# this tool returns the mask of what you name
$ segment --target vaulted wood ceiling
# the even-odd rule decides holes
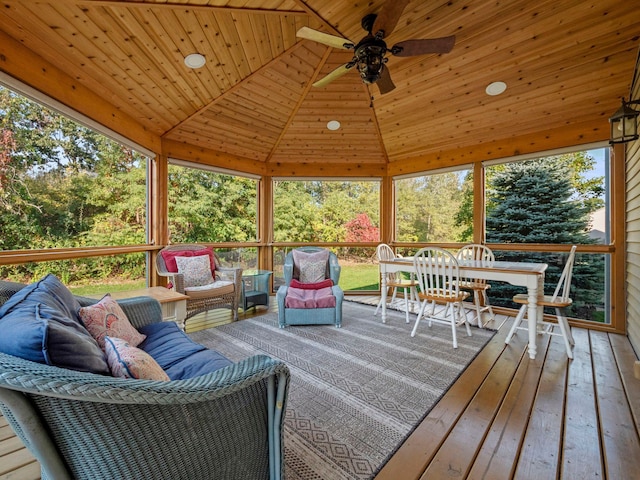
[[[628,97],[640,39],[640,10],[635,2],[615,0],[448,0],[411,0],[387,41],[389,45],[411,38],[432,38],[455,34],[457,43],[450,54],[390,58],[388,66],[397,89],[381,96],[376,86],[363,85],[355,69],[322,89],[310,84],[350,59],[353,54],[296,37],[297,29],[306,26],[357,41],[366,34],[359,23],[365,14],[380,12],[385,0],[359,2],[336,0],[147,0],[143,1],[69,0],[4,0],[0,12],[0,30],[60,69],[152,133],[170,141],[270,165],[319,163],[397,165],[395,173],[430,166],[439,161],[459,163],[472,156],[505,156],[529,149],[543,149],[608,139],[608,117],[618,108],[621,96]],[[208,59],[204,67],[194,70],[184,67],[184,55],[199,51]],[[487,96],[484,88],[493,81],[505,81],[508,90],[500,96]],[[340,120],[342,127],[336,131],[326,129],[328,120]],[[0,69],[6,70],[0,54]]]

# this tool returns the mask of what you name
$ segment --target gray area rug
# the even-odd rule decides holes
[[[277,312],[189,334],[193,340],[215,349],[234,361],[256,354],[264,354],[283,360],[291,369],[291,382],[285,420],[285,471],[287,480],[331,480],[372,478],[492,336],[495,332],[472,328],[473,337],[467,337],[463,327],[458,328],[458,349],[453,349],[450,327],[436,324],[429,328],[426,322],[422,322],[415,338],[409,336],[414,323],[406,324],[403,313],[389,310],[386,324],[382,324],[379,316],[373,317],[374,307],[346,301],[343,305],[343,326],[339,330],[333,326],[291,326],[284,329],[278,329]]]

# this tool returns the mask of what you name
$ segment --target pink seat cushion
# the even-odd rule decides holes
[[[333,286],[333,282],[331,279],[327,279],[320,282],[312,283],[303,283],[293,278],[290,283],[290,287],[301,289],[308,289],[315,290]]]
[[[327,287],[318,289],[302,289],[289,286],[285,300],[285,307],[290,308],[306,309],[315,308],[331,308],[336,306],[336,300],[331,287]]]

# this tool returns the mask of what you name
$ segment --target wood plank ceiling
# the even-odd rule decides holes
[[[389,46],[406,39],[456,35],[456,45],[450,54],[390,58],[388,65],[397,89],[381,96],[376,86],[363,85],[355,69],[324,88],[311,87],[312,83],[351,58],[352,53],[296,38],[297,29],[306,26],[357,41],[366,34],[359,23],[364,14],[380,12],[385,0],[346,2],[339,0],[156,0],[134,1],[76,0],[4,0],[0,15],[0,30],[56,66],[163,139],[269,164],[308,163],[395,164],[427,165],[431,158],[465,157],[465,152],[482,150],[487,157],[496,156],[495,145],[500,145],[500,155],[511,155],[525,144],[552,138],[555,146],[608,139],[608,117],[619,107],[619,97],[628,96],[640,38],[640,10],[635,2],[615,0],[464,0],[412,0],[404,11],[397,27],[386,40]],[[206,66],[192,71],[184,66],[183,57],[197,51],[207,58]],[[493,81],[505,81],[508,90],[500,96],[487,96],[484,88]],[[326,129],[328,120],[340,120],[342,127],[336,131]]]

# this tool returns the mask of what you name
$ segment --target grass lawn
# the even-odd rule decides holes
[[[342,264],[339,286],[345,291],[352,290],[379,290],[379,275],[378,264],[366,264]]]
[[[377,264],[361,263],[355,264],[342,264],[339,286],[345,291],[354,290],[379,290],[379,276]],[[85,285],[69,286],[70,290],[76,295],[82,296],[106,294],[111,292],[142,289],[146,287],[146,283],[145,279],[133,280],[116,279],[110,283],[105,282],[101,282]]]
[[[74,295],[84,296],[104,294],[119,291],[134,290],[146,288],[146,279],[132,280],[126,280],[122,279],[118,282],[110,283],[105,282],[85,285],[76,286],[70,285],[69,288]]]

